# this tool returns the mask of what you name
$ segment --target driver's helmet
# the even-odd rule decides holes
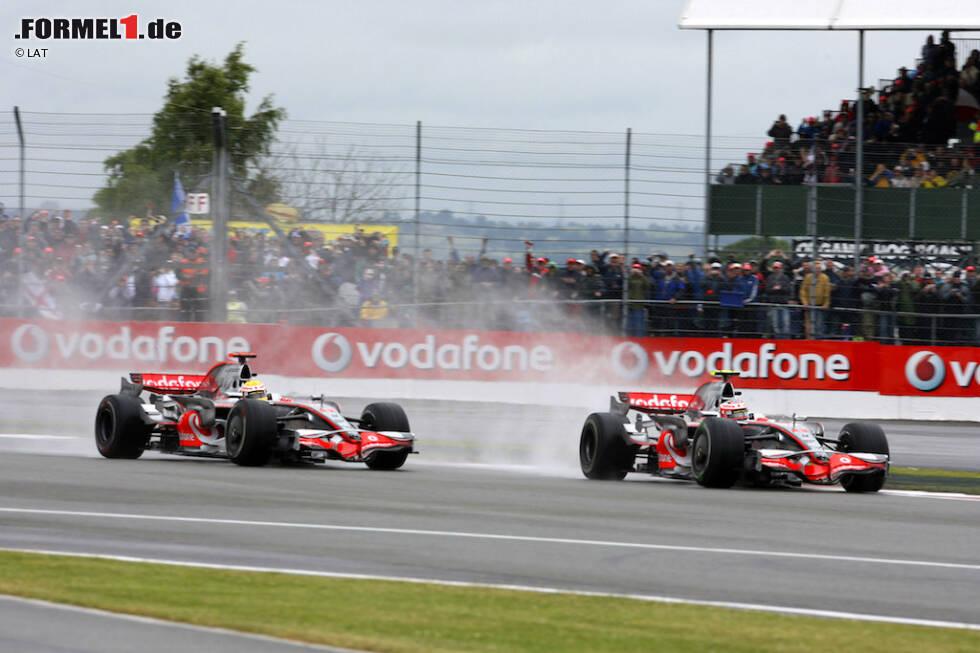
[[[719,413],[722,418],[737,420],[741,420],[748,419],[748,409],[743,401],[730,400],[721,404],[719,408]]]
[[[249,380],[242,384],[241,389],[241,396],[244,398],[267,400],[267,393],[266,386],[261,381],[255,380]]]

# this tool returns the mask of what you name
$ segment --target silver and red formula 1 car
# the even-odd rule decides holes
[[[247,364],[253,353],[232,353],[229,357],[237,362],[217,363],[204,375],[185,374],[131,373],[129,382],[123,377],[120,392],[102,398],[95,419],[95,439],[98,450],[105,458],[139,458],[146,449],[176,454],[228,458],[239,465],[256,466],[264,465],[274,456],[285,462],[320,462],[331,460],[365,463],[370,469],[389,470],[400,468],[413,450],[415,437],[403,408],[395,403],[372,403],[365,407],[359,419],[342,415],[337,404],[311,395],[312,405],[269,393]]]
[[[589,414],[580,437],[580,465],[588,479],[621,480],[631,471],[645,472],[665,477],[693,480],[705,487],[730,487],[739,481],[758,486],[799,486],[804,482],[821,485],[839,484],[848,492],[875,492],[883,487],[889,468],[889,449],[886,437],[879,425],[862,421],[845,424],[836,440],[824,436],[823,425],[798,417],[770,417],[750,413],[729,380],[740,373],[726,370],[711,372],[720,379],[703,383],[693,395],[622,392],[611,398],[610,412]],[[629,419],[630,411],[635,411],[635,419]]]

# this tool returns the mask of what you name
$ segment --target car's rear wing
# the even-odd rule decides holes
[[[130,372],[130,380],[147,391],[162,394],[191,394],[198,391],[207,374],[176,374],[154,373],[144,373]]]
[[[618,392],[618,400],[613,396],[611,403],[611,412],[620,412],[625,414],[629,409],[651,414],[680,414],[686,412],[697,395],[657,393],[629,392]]]

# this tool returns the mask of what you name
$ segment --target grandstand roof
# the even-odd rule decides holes
[[[964,0],[786,0],[777,4],[771,0],[687,0],[679,21],[680,29],[749,30],[876,30],[888,31],[907,30],[940,30],[967,31],[980,30],[980,3]]]

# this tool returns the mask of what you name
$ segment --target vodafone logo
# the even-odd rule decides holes
[[[231,351],[249,351],[251,347],[246,339],[236,335],[225,340],[216,336],[193,337],[180,334],[176,326],[170,325],[161,326],[152,334],[136,334],[131,326],[118,326],[110,323],[101,329],[97,325],[91,330],[63,330],[56,323],[49,327],[29,323],[21,325],[11,333],[10,349],[19,361],[32,364],[47,361],[52,364],[65,360],[103,361],[107,360],[155,362],[202,363],[223,360]]]
[[[142,385],[154,388],[167,388],[181,390],[195,390],[200,387],[203,376],[167,375],[160,375],[143,373],[141,376]]]
[[[905,364],[905,372],[906,378],[911,385],[918,390],[925,392],[931,392],[940,387],[945,379],[946,371],[943,359],[932,351],[924,350],[911,355]]]
[[[36,363],[42,360],[47,356],[49,347],[49,340],[46,332],[36,325],[30,324],[24,324],[17,328],[11,336],[11,349],[18,359],[27,363]]]
[[[687,408],[690,404],[690,395],[667,395],[636,393],[630,393],[628,399],[630,405],[639,407],[680,409]]]
[[[612,349],[611,356],[613,369],[618,377],[627,380],[638,380],[644,377],[649,367],[649,357],[645,349],[635,342],[627,341],[619,344]]]
[[[353,351],[349,341],[343,335],[333,332],[318,336],[312,346],[311,354],[316,365],[321,369],[330,373],[338,373],[347,368],[351,362]]]
[[[626,341],[615,346],[611,351],[611,365],[618,378],[629,380],[638,380],[644,377],[651,366],[662,376],[669,378],[679,374],[692,378],[697,378],[714,369],[732,369],[740,371],[743,378],[815,379],[819,380],[846,381],[850,379],[851,363],[845,354],[835,353],[825,356],[815,352],[800,352],[780,351],[776,343],[765,343],[752,350],[735,351],[732,343],[726,342],[716,351],[703,352],[695,350],[653,350],[649,352],[636,342]]]
[[[434,334],[426,334],[420,342],[413,343],[397,341],[350,342],[344,335],[334,332],[319,335],[312,344],[311,355],[316,366],[329,373],[343,372],[353,363],[358,367],[373,369],[384,367],[392,369],[413,368],[419,370],[442,370],[461,371],[478,370],[488,372],[516,370],[520,371],[549,372],[554,366],[554,354],[548,346],[540,345],[529,348],[514,343],[499,347],[491,343],[483,343],[479,334],[466,334],[457,342],[439,342]]]

